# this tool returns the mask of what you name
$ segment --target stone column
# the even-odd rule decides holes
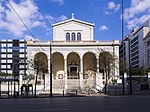
[[[97,69],[95,70],[97,70],[93,80],[95,82],[93,82],[96,87],[97,83],[96,80],[97,82],[97,78],[99,75],[99,58],[97,58],[97,64],[96,62],[97,66],[96,64]]]
[[[64,73],[65,83],[64,81],[65,86],[64,84],[65,94],[67,91],[67,77],[68,79],[67,72],[67,59],[64,59]]]
[[[48,58],[48,72],[50,76],[50,58]]]
[[[50,56],[48,59],[48,72],[49,73],[45,74],[45,85],[44,85],[46,90],[50,90],[50,65],[51,67],[50,60]]]
[[[80,87],[82,90],[83,86],[83,59],[80,59]]]
[[[99,58],[97,58],[97,73],[99,73]]]

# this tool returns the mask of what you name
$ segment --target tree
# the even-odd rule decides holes
[[[133,68],[131,69],[132,75],[139,75],[139,76],[147,74],[147,69],[143,68],[145,67],[142,67],[138,68]]]
[[[13,76],[12,74],[8,74],[8,73],[1,72],[0,75],[2,77]]]
[[[100,66],[100,70],[104,72],[105,76],[105,92],[107,95],[107,90],[108,78],[110,74],[111,68],[110,70],[110,65],[112,57],[108,52],[102,52],[99,57]]]
[[[47,72],[47,68],[46,70],[47,66],[47,64],[45,60],[42,60],[44,59],[40,56],[36,55],[33,61],[33,59],[28,59],[28,64],[30,65],[28,65],[30,69],[27,70],[30,70],[31,73],[29,74],[27,79],[27,81],[28,79],[27,84],[33,79],[35,79],[35,82],[34,95],[36,98],[36,89],[38,80],[39,72],[41,71],[43,73]],[[34,74],[36,75],[33,75]]]
[[[101,50],[101,53],[99,55],[99,67],[100,71],[104,73],[105,79],[105,94],[107,94],[108,83],[109,79],[111,79],[113,75],[116,75],[113,73],[117,68],[117,66],[115,66],[116,60],[117,62],[117,57],[113,54],[107,51],[103,50]]]
[[[42,57],[39,58],[35,58],[34,61],[34,68],[36,72],[36,76],[35,79],[36,77],[35,82],[35,92],[34,96],[36,97],[36,92],[37,80],[39,72],[40,71],[42,71],[43,74],[45,71],[46,66],[47,67],[45,63],[47,63],[45,61],[40,58]]]

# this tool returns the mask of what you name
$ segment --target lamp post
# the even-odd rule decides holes
[[[115,80],[115,45],[114,40],[112,45],[113,47],[113,84]]]
[[[52,94],[52,50],[51,41],[50,44],[50,97],[54,96]]]
[[[122,72],[122,88],[123,86],[122,91],[123,96],[125,94],[125,90],[124,79],[124,40],[123,42],[124,38],[124,0],[122,0],[122,41],[123,55],[122,57],[123,59]]]

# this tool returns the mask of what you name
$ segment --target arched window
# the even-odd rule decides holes
[[[70,41],[70,33],[66,33],[66,41]]]
[[[75,33],[72,33],[72,41],[75,41],[76,40]]]
[[[77,40],[80,41],[81,41],[81,33],[77,33]]]

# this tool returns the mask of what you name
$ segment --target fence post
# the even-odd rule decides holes
[[[150,72],[148,72],[148,78],[147,76],[148,79],[147,80],[150,88]]]

